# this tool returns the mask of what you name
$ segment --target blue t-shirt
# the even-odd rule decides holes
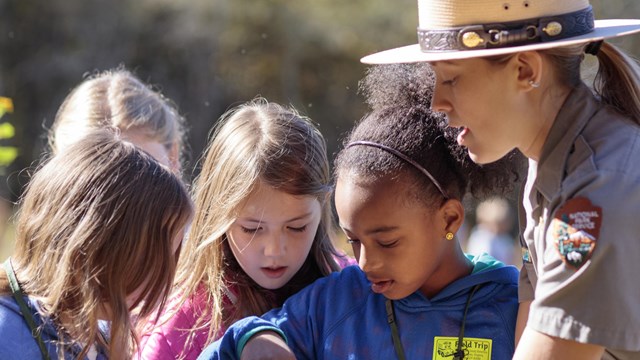
[[[37,341],[32,334],[26,321],[22,315],[19,306],[12,295],[0,296],[0,359],[23,360],[42,359],[42,354],[38,345]],[[47,318],[43,318],[38,311],[39,306],[37,301],[25,296],[24,299],[32,314],[47,349],[50,359],[58,359],[58,333],[53,323]],[[81,350],[79,345],[74,345],[65,352],[65,359],[76,359]],[[98,353],[96,360],[108,359],[104,352],[98,349]]]
[[[386,297],[371,291],[371,283],[356,265],[318,280],[287,300],[281,308],[270,311],[261,317],[251,317],[243,319],[231,326],[223,337],[205,349],[198,359],[238,359],[245,343],[256,331],[271,330],[282,333],[298,359],[397,359],[385,307]],[[430,299],[418,291],[403,299],[393,301],[396,321],[402,345],[407,359],[451,359],[456,349],[464,312],[471,292],[479,285],[470,300],[466,317],[463,347],[467,359],[511,359],[514,351],[514,335],[518,307],[517,290],[518,271],[515,267],[506,266],[487,255],[471,258],[475,265],[472,274],[451,283]]]

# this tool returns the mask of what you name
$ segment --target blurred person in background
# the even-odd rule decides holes
[[[105,127],[118,129],[123,137],[151,155],[161,163],[178,173],[181,168],[181,155],[183,151],[184,121],[171,101],[122,67],[100,73],[86,79],[72,90],[59,109],[49,134],[49,147],[54,154],[60,151],[83,138],[90,131]]]
[[[512,233],[515,222],[514,213],[506,200],[502,198],[495,197],[484,201],[479,204],[476,209],[476,224],[472,229],[467,244],[467,252],[471,254],[478,255],[486,253],[506,264],[515,264],[517,259],[515,243]]]

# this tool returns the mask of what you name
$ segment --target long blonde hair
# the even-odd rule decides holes
[[[129,358],[137,341],[129,310],[136,308],[140,319],[151,315],[157,307],[163,307],[172,286],[177,258],[173,248],[173,240],[182,236],[194,210],[188,192],[180,180],[168,169],[130,143],[119,139],[113,132],[100,131],[90,134],[52,158],[34,174],[23,196],[17,220],[15,251],[11,258],[19,281],[24,292],[41,303],[43,315],[52,320],[59,333],[59,359],[72,345],[83,348],[78,358],[83,358],[94,343],[104,347],[112,359]],[[106,313],[110,321],[109,344],[99,335],[98,316]],[[5,274],[0,277],[0,292],[9,292]],[[140,294],[131,308],[127,303],[127,296],[135,292]]]
[[[184,121],[171,101],[144,83],[130,72],[122,68],[118,68],[97,74],[88,78],[72,90],[59,109],[49,134],[49,145],[52,152],[56,153],[76,142],[91,131],[105,127],[116,128],[122,131],[133,130],[142,132],[146,137],[162,144],[170,153],[175,152],[178,159],[171,159],[178,162],[180,154],[183,150],[183,138],[185,134]]]
[[[292,110],[259,98],[224,113],[216,126],[205,154],[200,175],[195,182],[195,197],[196,213],[178,270],[177,283],[186,298],[198,290],[206,293],[207,307],[189,336],[194,336],[194,331],[208,327],[210,341],[215,337],[220,328],[244,316],[261,314],[270,309],[281,305],[285,298],[320,277],[339,269],[334,257],[336,253],[333,244],[336,228],[330,206],[331,179],[324,138],[309,119]],[[288,289],[274,298],[274,291],[262,289],[239,267],[231,251],[225,234],[236,218],[239,206],[251,193],[258,181],[293,195],[307,195],[316,197],[322,205],[323,211],[319,227],[305,265],[287,285]],[[230,312],[223,306],[225,293],[232,281],[237,297],[234,311]],[[297,283],[291,284],[297,278]]]

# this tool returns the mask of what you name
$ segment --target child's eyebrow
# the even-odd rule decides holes
[[[396,226],[381,226],[365,231],[365,235],[377,234],[381,233],[390,232],[397,230],[399,228]],[[339,225],[344,231],[349,232],[351,231],[340,223]]]
[[[290,219],[285,222],[291,222],[302,219],[306,218],[312,215],[312,212],[308,212]]]
[[[303,214],[284,221],[286,223],[292,222],[298,220],[304,219],[312,215],[312,212],[308,212]],[[237,219],[249,222],[261,223],[265,222],[264,219],[259,218],[247,217],[242,217]]]
[[[390,232],[398,229],[398,227],[396,226],[379,226],[381,227],[374,228],[366,231],[366,235],[367,233],[368,235],[381,233]]]

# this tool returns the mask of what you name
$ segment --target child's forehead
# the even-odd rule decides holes
[[[350,204],[348,212],[353,212],[358,206],[377,213],[393,212],[402,211],[407,208],[418,209],[424,213],[430,213],[438,208],[438,204],[429,202],[433,194],[428,194],[423,182],[419,181],[418,176],[413,174],[408,174],[404,171],[376,178],[371,178],[356,176],[339,177],[336,182],[335,201],[337,207],[342,203]]]
[[[387,202],[392,201],[394,206],[398,206],[406,202],[405,200],[412,196],[414,192],[415,180],[411,177],[400,174],[390,174],[377,177],[375,176],[365,176],[352,174],[352,175],[338,178],[336,184],[336,190],[335,194],[336,200],[349,201],[357,200],[362,202],[366,202],[368,206],[378,206]],[[386,206],[390,204],[381,206]]]
[[[243,220],[251,220],[266,221],[271,220],[275,221],[282,220],[291,220],[308,217],[320,210],[321,206],[319,201],[316,197],[309,195],[293,195],[273,187],[264,184],[255,188],[245,199],[238,209],[237,218]]]
[[[357,236],[391,234],[406,230],[417,222],[429,221],[433,213],[424,203],[411,200],[411,191],[404,186],[402,180],[388,179],[386,181],[362,182],[346,180],[337,184],[335,203],[340,225],[344,230]]]
[[[343,185],[354,186],[374,192],[390,188],[407,188],[412,185],[415,181],[414,175],[407,172],[406,169],[402,169],[384,173],[353,171],[341,172],[337,178],[336,185],[341,184]]]

